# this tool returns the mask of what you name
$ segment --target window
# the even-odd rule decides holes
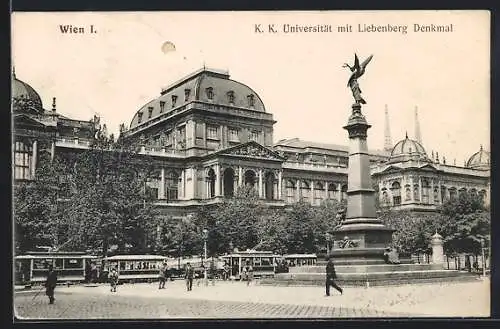
[[[258,131],[251,131],[250,133],[249,140],[252,141],[258,141],[259,139],[260,132]]]
[[[189,100],[190,92],[192,90],[188,89],[185,89],[184,91],[185,97],[185,101],[188,101]]]
[[[247,96],[248,104],[249,107],[254,107],[255,103],[255,98],[253,94],[251,94]]]
[[[153,111],[153,107],[148,107],[148,118],[149,120],[152,116]]]
[[[228,99],[229,104],[234,104],[234,91],[230,91],[227,93]]]
[[[32,149],[31,145],[23,142],[17,141],[14,147],[15,154],[14,159],[14,175],[15,179],[31,179],[31,167]]]
[[[286,183],[286,199],[287,203],[293,203],[295,200],[295,192],[296,188],[294,182],[288,180]]]
[[[233,128],[229,128],[228,131],[228,137],[229,141],[231,141],[238,142],[239,141],[238,130],[239,129]]]
[[[176,95],[172,95],[171,97],[172,103],[172,108],[176,106],[177,97]]]
[[[399,183],[400,182],[394,182],[392,185],[391,190],[393,197],[393,204],[396,205],[400,205],[401,203],[401,187]]]
[[[216,126],[209,126],[211,125],[207,126],[207,138],[210,139],[218,139],[218,127]]]
[[[164,110],[165,102],[164,101],[160,101],[160,112],[161,114]]]
[[[138,114],[138,123],[140,124],[142,122],[142,118],[143,114],[144,113],[140,112]]]
[[[207,88],[206,89],[207,98],[210,100],[213,100],[214,95],[213,90],[213,88],[212,87],[209,87]]]
[[[165,180],[165,184],[166,196],[168,200],[177,200],[178,198],[178,186],[179,176],[174,172],[170,172],[166,175]]]

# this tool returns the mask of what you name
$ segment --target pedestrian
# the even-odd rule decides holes
[[[244,272],[244,278],[245,278],[247,282],[247,286],[249,286],[251,281],[253,280],[253,268],[250,264],[250,262],[251,261],[247,260],[243,270]]]
[[[167,277],[168,267],[166,262],[165,261],[160,269],[159,274],[160,283],[159,281],[159,289],[165,289],[165,285]]]
[[[109,276],[108,276],[111,288],[111,292],[116,292],[116,288],[118,283],[118,279],[119,279],[117,270],[114,266],[110,271]]]
[[[55,270],[54,271],[53,266],[51,263],[48,268],[48,273],[47,278],[45,283],[46,291],[46,295],[48,296],[49,300],[49,304],[54,304],[55,299],[54,296],[54,291],[56,287],[58,278],[57,279],[57,274]]]
[[[223,270],[224,270],[223,275],[224,275],[223,278],[225,282],[229,277],[230,273],[230,268],[228,263],[226,262],[225,262]]]
[[[188,262],[186,267],[185,276],[186,281],[187,291],[191,291],[192,290],[192,286],[194,274],[194,271],[190,263]]]
[[[330,296],[330,289],[331,285],[333,287],[342,294],[344,290],[335,283],[335,279],[337,278],[333,261],[331,256],[330,255],[326,268],[326,296]]]

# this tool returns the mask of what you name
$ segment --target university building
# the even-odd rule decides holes
[[[203,68],[170,85],[155,98],[131,114],[130,127],[121,127],[122,137],[138,146],[139,155],[152,170],[146,181],[147,191],[155,196],[155,204],[166,214],[182,216],[203,205],[213,204],[233,195],[238,187],[245,185],[254,187],[263,201],[272,207],[281,207],[303,200],[317,206],[325,199],[346,200],[347,185],[348,147],[344,145],[325,144],[305,141],[298,138],[273,141],[273,127],[277,122],[255,90],[241,82],[230,79],[229,72]],[[490,153],[480,147],[463,166],[448,164],[436,154],[426,152],[418,134],[415,140],[406,136],[394,146],[390,145],[389,127],[386,119],[386,142],[383,150],[370,150],[371,172],[375,189],[381,206],[414,211],[434,211],[442,202],[463,192],[478,193],[489,204],[490,178]],[[13,176],[16,183],[35,178],[35,169],[40,156],[44,151],[53,158],[63,154],[80,151],[89,148],[94,122],[71,119],[58,112],[55,97],[50,109],[44,108],[39,94],[27,83],[20,80],[13,73],[12,86],[14,127],[13,136]],[[337,122],[340,128],[345,122]]]

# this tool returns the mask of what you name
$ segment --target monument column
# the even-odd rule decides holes
[[[432,237],[431,241],[432,249],[432,263],[434,264],[438,264],[443,265],[444,263],[443,241],[443,237],[436,232]]]

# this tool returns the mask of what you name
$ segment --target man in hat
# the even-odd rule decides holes
[[[51,263],[48,268],[48,273],[47,278],[45,284],[46,290],[46,294],[49,298],[49,304],[54,304],[55,299],[54,296],[54,291],[56,287],[57,283],[57,274],[55,270],[54,271],[53,266]]]
[[[116,292],[116,288],[118,283],[118,273],[116,268],[114,267],[110,270],[109,279],[111,287],[111,292]]]
[[[168,267],[166,262],[165,261],[160,269],[159,278],[160,280],[159,285],[159,289],[165,289],[165,285],[167,277],[168,271]]]
[[[326,296],[330,296],[330,287],[333,287],[342,294],[344,290],[335,283],[335,279],[337,278],[333,261],[332,257],[331,256],[328,258],[328,262],[326,268]]]
[[[187,291],[191,291],[192,290],[192,286],[194,274],[194,270],[189,262],[188,262],[186,267],[185,276],[186,281]]]

